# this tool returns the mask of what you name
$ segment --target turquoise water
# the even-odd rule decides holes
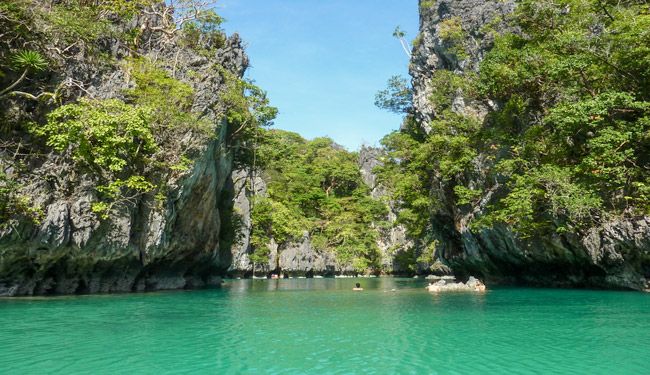
[[[650,374],[650,295],[630,292],[527,289],[494,289],[483,295],[469,294],[432,295],[423,290],[423,280],[382,278],[357,280],[367,289],[363,292],[351,292],[354,279],[230,280],[223,289],[212,290],[122,295],[0,300],[0,374],[68,374],[72,373],[105,374],[228,374],[365,373],[388,374],[548,373],[583,374]]]

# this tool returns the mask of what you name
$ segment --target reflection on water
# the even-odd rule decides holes
[[[568,290],[496,289],[484,294],[429,294],[422,279],[366,278],[346,279],[227,280],[223,288],[212,290],[124,295],[71,297],[48,299],[0,299],[0,374],[69,373],[393,373],[647,373],[647,355],[650,351],[649,294]],[[350,289],[359,281],[366,290],[356,293]]]

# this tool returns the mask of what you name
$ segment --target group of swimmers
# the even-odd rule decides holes
[[[472,283],[467,284],[460,282],[462,283],[454,283],[450,284],[430,282],[426,289],[430,292],[454,291],[465,291],[486,292],[486,286],[480,280],[476,280]]]
[[[479,292],[485,292],[486,288],[485,284],[478,280],[477,279],[474,285],[474,291]],[[426,287],[428,291],[439,292],[443,289],[442,288],[432,282]],[[363,291],[364,289],[362,288],[360,283],[356,283],[354,288],[351,290],[356,291]]]

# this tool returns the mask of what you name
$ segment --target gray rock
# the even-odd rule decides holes
[[[432,227],[427,236],[438,241],[438,257],[442,263],[451,266],[456,273],[463,275],[476,274],[495,282],[516,282],[535,285],[554,286],[581,286],[644,290],[650,281],[650,217],[622,218],[601,224],[582,233],[550,234],[546,236],[525,239],[519,238],[507,227],[499,226],[476,232],[469,229],[469,223],[481,214],[492,200],[504,188],[497,183],[488,184],[485,172],[491,168],[491,161],[484,155],[480,155],[472,162],[473,170],[468,172],[463,181],[466,185],[486,191],[480,202],[469,209],[458,209],[451,189],[442,181],[434,181],[433,186],[440,186],[430,193],[442,206],[432,218]],[[446,69],[461,75],[477,69],[481,60],[492,44],[492,38],[482,30],[485,25],[512,12],[515,6],[515,1],[439,0],[430,8],[423,7],[421,0],[420,31],[419,42],[414,48],[410,69],[413,80],[415,116],[424,130],[430,132],[429,122],[436,117],[436,110],[429,101],[432,90],[431,77],[437,69]],[[459,19],[466,34],[467,58],[461,61],[450,51],[450,46],[439,37],[440,23],[453,17]],[[453,102],[453,111],[483,118],[496,104],[473,103],[458,92]],[[503,30],[505,25],[496,25]]]
[[[431,79],[435,70],[444,69],[461,74],[465,71],[475,71],[478,67],[478,63],[491,46],[492,42],[491,36],[482,30],[485,25],[498,17],[502,17],[512,12],[515,4],[514,0],[496,1],[462,0],[440,0],[427,7],[424,1],[419,0],[420,14],[420,31],[417,43],[413,50],[412,57],[409,69],[414,90],[414,105],[416,117],[426,131],[430,131],[429,122],[436,117],[436,109],[431,106],[429,99],[432,93]],[[454,17],[458,17],[467,37],[464,46],[467,55],[462,61],[450,51],[451,46],[439,36],[440,22]],[[454,109],[459,112],[465,112],[467,106],[461,92],[454,101]],[[474,103],[472,107],[467,109],[481,113],[485,113],[485,108]]]
[[[408,250],[414,244],[406,237],[406,230],[404,226],[396,224],[397,218],[397,210],[395,207],[395,202],[388,200],[389,211],[387,221],[391,224],[389,228],[372,228],[379,232],[378,245],[381,252],[381,259],[382,271],[386,273],[408,273],[410,271],[396,261],[397,255],[401,252]],[[381,199],[386,200],[390,193],[377,180],[377,178],[373,170],[382,164],[381,158],[384,150],[363,146],[359,153],[359,164],[362,177],[371,190],[371,196],[376,199]]]
[[[250,169],[239,169],[234,171],[232,175],[234,194],[234,213],[240,220],[240,224],[238,229],[239,235],[235,242],[231,247],[232,261],[227,272],[235,274],[246,274],[252,271],[252,263],[248,255],[253,251],[250,245],[251,225],[251,201],[254,196],[266,196],[266,184],[261,175],[261,171],[253,171]],[[267,272],[276,268],[277,261],[274,257],[265,268],[264,271]],[[277,255],[277,244],[273,243],[270,246],[273,257]]]
[[[233,162],[233,149],[228,140],[228,124],[221,121],[223,106],[219,94],[224,88],[222,76],[214,68],[215,64],[222,66],[241,77],[249,64],[239,37],[235,34],[212,56],[204,56],[175,42],[157,43],[146,35],[138,53],[155,61],[170,74],[192,86],[194,93],[193,109],[214,125],[215,135],[211,139],[189,132],[181,140],[196,162],[189,171],[172,175],[166,183],[169,187],[164,201],[159,204],[147,196],[131,204],[117,206],[111,211],[107,220],[101,220],[91,211],[91,204],[96,201],[94,177],[76,168],[74,162],[67,153],[53,153],[37,160],[30,160],[29,172],[22,176],[23,194],[32,198],[32,203],[44,210],[44,218],[38,226],[22,219],[0,233],[0,295],[95,293],[173,289],[210,285],[230,267],[232,255],[228,249],[221,249],[223,196],[227,195]],[[132,79],[116,64],[98,64],[90,58],[81,43],[69,51],[72,57],[63,62],[53,51],[48,60],[61,63],[51,65],[61,67],[52,77],[53,86],[60,82],[78,82],[65,88],[63,94],[67,103],[81,96],[100,98],[123,98],[124,90],[133,86]],[[117,59],[128,55],[127,47],[116,40],[106,40],[103,49]],[[14,167],[11,155],[1,154],[0,166]],[[30,116],[26,109],[17,116]],[[24,107],[12,99],[16,108]]]

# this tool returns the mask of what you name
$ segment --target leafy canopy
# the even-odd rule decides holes
[[[384,139],[386,162],[379,170],[380,176],[391,189],[402,211],[399,220],[408,226],[411,235],[422,235],[436,214],[472,210],[481,204],[483,215],[472,224],[476,229],[501,223],[511,226],[520,236],[584,229],[614,215],[630,215],[650,212],[650,153],[650,12],[646,2],[596,0],[520,1],[514,15],[506,21],[515,33],[497,34],[493,47],[481,62],[478,75],[440,70],[433,74],[431,104],[436,110],[436,118],[428,127],[431,131],[424,134],[422,125],[407,117],[403,132],[391,134]],[[474,103],[493,103],[493,109],[484,120],[467,111],[457,112],[452,104],[458,95]],[[452,18],[438,28],[442,36],[462,46],[462,29]],[[490,198],[486,206],[481,197]]]
[[[377,246],[377,232],[371,229],[373,225],[380,225],[386,214],[386,205],[369,197],[369,190],[362,180],[357,161],[357,155],[343,149],[328,138],[317,138],[308,142],[295,133],[276,130],[264,132],[257,150],[257,159],[268,187],[268,196],[255,198],[252,212],[253,224],[252,242],[256,254],[268,254],[267,246],[271,238],[280,244],[291,241],[301,241],[304,233],[309,233],[314,247],[322,251],[332,252],[340,264],[353,266],[360,271],[378,267],[379,250]]]

